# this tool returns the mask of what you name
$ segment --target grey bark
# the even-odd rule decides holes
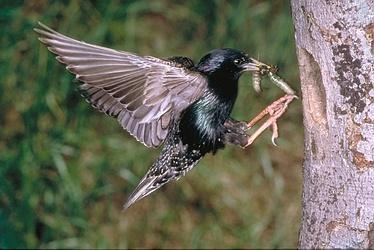
[[[302,215],[299,242],[299,248],[374,248],[374,70],[374,0],[317,0],[291,0],[296,42],[300,70],[305,132],[305,159],[303,167],[303,176]]]

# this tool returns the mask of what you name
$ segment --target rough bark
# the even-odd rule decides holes
[[[299,62],[303,105],[305,133],[305,159],[303,169],[302,219],[299,240],[299,248],[374,248],[374,91],[373,87],[374,79],[374,0],[321,0],[317,1],[305,0],[292,0],[292,8],[298,58]]]

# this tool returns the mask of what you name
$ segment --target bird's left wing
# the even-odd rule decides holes
[[[76,75],[77,79],[83,83],[80,87],[84,92],[86,98],[94,107],[111,116],[116,117],[121,125],[140,142],[150,147],[157,147],[165,140],[172,120],[190,104],[200,97],[207,85],[207,81],[205,77],[197,72],[186,68],[177,63],[148,56],[140,56],[127,52],[115,50],[79,41],[63,35],[40,23],[41,28],[34,30],[41,35],[39,40],[48,46],[49,50],[55,54],[58,61],[64,64],[69,71]]]

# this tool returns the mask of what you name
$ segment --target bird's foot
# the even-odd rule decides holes
[[[248,129],[252,128],[256,124],[267,115],[271,116],[249,137],[247,143],[244,147],[245,148],[252,144],[258,136],[264,132],[267,128],[271,126],[273,131],[272,138],[272,142],[276,147],[275,139],[278,138],[278,131],[277,120],[284,114],[287,109],[289,103],[298,96],[288,94],[275,101],[267,107],[261,112],[253,119],[249,122],[247,124]]]

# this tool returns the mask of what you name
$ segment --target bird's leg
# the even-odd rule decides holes
[[[224,135],[224,143],[226,144],[230,144],[237,145],[243,148],[246,147],[249,137],[247,134],[244,134],[232,132],[226,132]]]
[[[278,136],[277,119],[281,117],[287,109],[288,105],[296,96],[287,94],[275,101],[267,107],[261,112],[253,119],[249,122],[247,124],[248,129],[252,128],[256,124],[267,115],[271,116],[266,120],[264,124],[263,124],[249,137],[247,142],[244,148],[252,144],[257,137],[265,130],[269,127],[272,126],[273,133],[272,137],[272,141],[275,146],[275,140]]]
[[[224,136],[224,140],[225,144],[228,143],[241,146],[242,147],[244,147],[247,143],[249,137],[247,133],[246,132],[248,128],[246,122],[240,121],[235,120],[231,118],[228,118],[224,124],[225,130]]]
[[[232,131],[239,133],[245,134],[248,129],[248,127],[247,122],[243,121],[238,121],[230,117],[225,121],[224,126],[227,130]]]

